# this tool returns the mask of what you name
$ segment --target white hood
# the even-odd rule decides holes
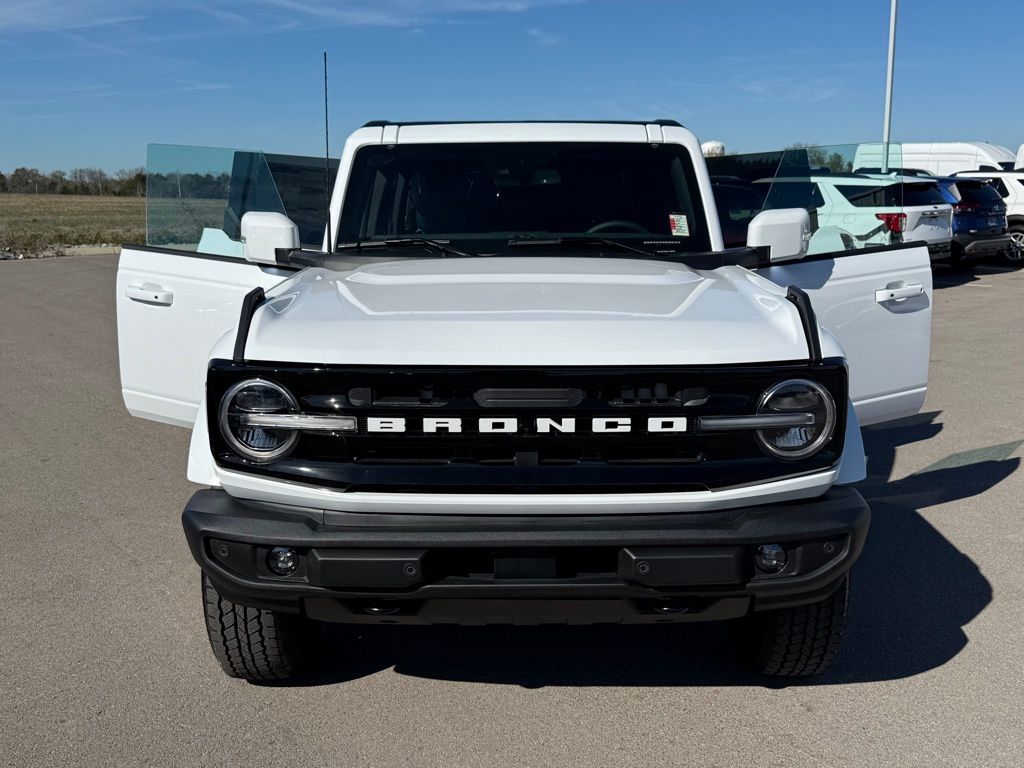
[[[246,346],[247,360],[333,364],[550,366],[739,364],[807,359],[807,347],[797,312],[780,287],[738,266],[698,272],[676,263],[623,259],[559,257],[493,257],[412,260],[372,265],[345,273],[310,267],[273,290],[269,300],[255,315]]]

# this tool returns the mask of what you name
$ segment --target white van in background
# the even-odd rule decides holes
[[[1000,171],[1013,170],[1018,164],[1018,156],[1005,147],[985,142],[936,142],[932,143],[905,143],[891,145],[888,167],[894,170],[915,171],[925,171],[937,176],[946,176],[965,171]],[[882,167],[882,143],[862,144],[858,149],[854,161],[854,171],[876,171]]]

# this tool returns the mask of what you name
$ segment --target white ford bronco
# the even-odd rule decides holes
[[[217,174],[150,167],[150,225],[176,204],[198,221],[211,210],[224,220],[190,241],[183,233],[123,247],[116,281],[122,397],[133,415],[192,428],[187,478],[201,485],[182,513],[186,538],[202,573],[202,597],[212,650],[229,676],[276,681],[301,673],[315,658],[320,623],[644,623],[732,620],[746,638],[753,667],[768,675],[809,675],[825,669],[837,650],[847,610],[849,573],[868,535],[869,509],[853,485],[866,476],[861,426],[915,414],[926,395],[932,289],[928,250],[916,242],[808,255],[809,217],[804,209],[765,210],[750,221],[745,247],[725,248],[710,180],[696,136],[672,120],[647,123],[372,123],[352,133],[334,167],[333,192],[319,219],[280,203],[283,195],[246,192],[270,179],[259,154],[237,155],[224,201],[182,191],[183,177],[216,185]]]

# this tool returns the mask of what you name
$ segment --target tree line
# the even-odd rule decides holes
[[[0,172],[0,193],[54,194],[79,195],[146,196],[146,175],[144,167],[122,169],[111,175],[100,168],[75,168],[68,172],[57,170],[45,175],[36,168],[19,167],[8,175]]]

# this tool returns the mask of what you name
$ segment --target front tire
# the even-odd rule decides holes
[[[753,664],[759,673],[771,676],[794,677],[816,675],[826,670],[838,651],[847,615],[849,580],[848,575],[833,594],[821,601],[807,605],[781,609],[753,615],[752,626],[748,628],[752,633]]]
[[[319,625],[304,617],[245,606],[234,602],[222,596],[204,573],[202,579],[202,593],[206,626],[212,651],[226,674],[253,682],[279,682],[289,680],[308,669],[315,654]]]

